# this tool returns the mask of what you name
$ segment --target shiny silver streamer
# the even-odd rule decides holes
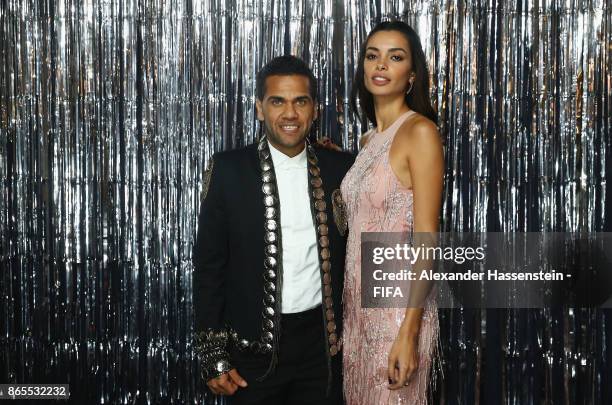
[[[222,403],[219,398],[206,398],[192,350],[191,254],[205,163],[213,152],[249,144],[258,136],[255,108],[255,73],[271,57],[289,52],[307,59],[319,80],[320,118],[315,136],[327,136],[353,152],[363,128],[347,106],[359,48],[371,28],[381,19],[402,18],[418,31],[429,59],[433,101],[439,112],[439,124],[446,148],[446,191],[442,218],[445,231],[601,231],[610,221],[606,200],[612,124],[612,7],[607,0],[450,1],[280,0],[140,0],[115,1],[105,0],[2,0],[0,4],[0,348],[1,382],[69,382],[73,396],[89,403]],[[545,403],[608,404],[609,315],[601,311],[570,309],[532,311],[442,312],[444,383],[436,393],[438,402],[526,404]]]

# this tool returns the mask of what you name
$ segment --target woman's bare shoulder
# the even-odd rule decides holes
[[[426,117],[416,112],[414,116],[404,122],[397,131],[394,142],[397,141],[399,144],[413,147],[418,146],[422,147],[428,145],[437,147],[441,142],[437,125],[432,121]]]

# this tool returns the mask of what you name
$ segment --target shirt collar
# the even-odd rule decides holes
[[[307,158],[306,153],[306,147],[297,155],[293,157],[290,157],[278,150],[272,145],[267,140],[275,169],[284,169],[295,168],[302,169],[306,167]]]

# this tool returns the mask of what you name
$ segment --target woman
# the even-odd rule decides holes
[[[354,83],[352,103],[355,110],[358,98],[363,114],[375,127],[362,136],[360,154],[342,182],[341,191],[347,211],[349,232],[346,261],[343,346],[344,391],[348,405],[401,404],[426,404],[428,382],[438,334],[437,308],[429,296],[420,308],[361,308],[360,247],[361,232],[437,232],[442,189],[443,157],[441,140],[435,123],[436,115],[429,101],[429,80],[425,57],[417,34],[405,22],[381,22],[370,32],[361,51]]]

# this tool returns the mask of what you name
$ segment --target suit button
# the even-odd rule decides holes
[[[338,349],[336,345],[334,344],[330,346],[330,352],[331,356],[335,356],[338,352]]]
[[[264,262],[264,264],[266,268],[271,270],[275,268],[277,264],[277,262],[275,258],[273,257],[267,257]],[[274,278],[273,276],[272,278]]]
[[[265,237],[265,241],[268,243],[272,243],[276,242],[277,238],[277,236],[275,232],[266,232]]]
[[[331,267],[331,264],[329,260],[324,260],[321,265],[322,269],[326,272],[330,271]]]
[[[318,222],[322,224],[327,222],[327,214],[324,212],[318,212],[316,216]]]
[[[327,236],[321,236],[319,239],[319,243],[321,247],[325,248],[329,246],[329,240]]]

